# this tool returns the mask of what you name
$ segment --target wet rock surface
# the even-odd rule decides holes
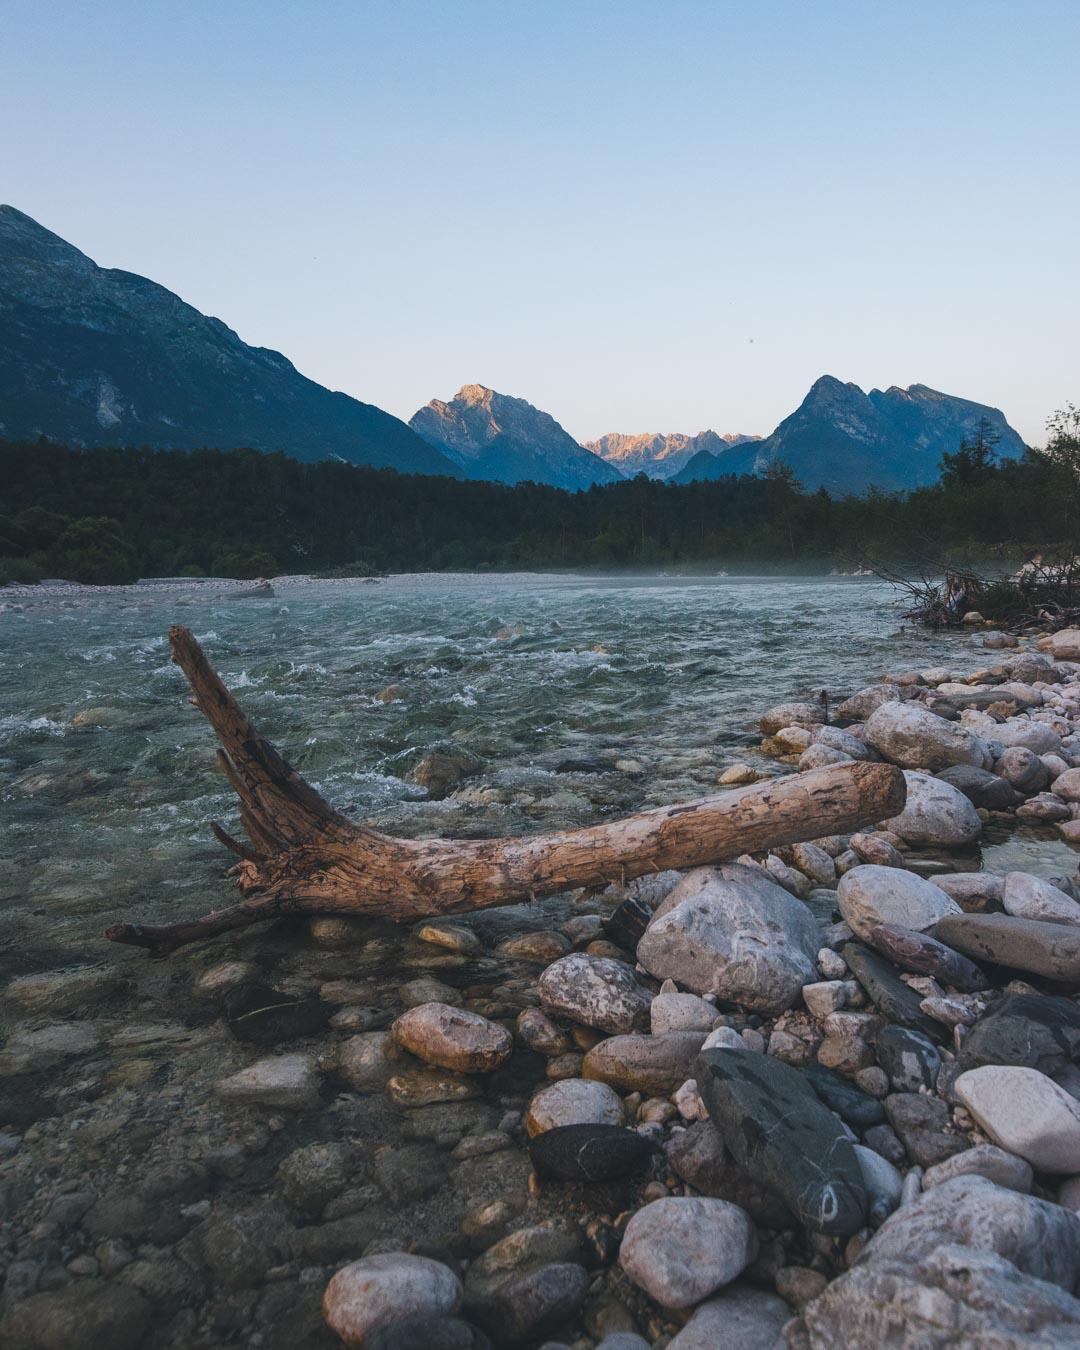
[[[1074,1278],[1080,1263],[1079,891],[1065,843],[1080,805],[1080,672],[1020,650],[967,685],[952,670],[898,675],[845,701],[852,726],[824,726],[821,704],[786,713],[770,732],[779,767],[743,745],[729,775],[702,759],[703,791],[812,766],[814,752],[837,761],[908,757],[909,803],[896,819],[680,875],[673,873],[410,928],[334,917],[242,933],[160,963],[42,951],[0,991],[0,1344],[50,1350],[88,1343],[143,1350],[328,1350],[341,1342],[391,1350],[569,1346],[790,1347],[1069,1344],[1078,1338]],[[443,784],[462,834],[485,795],[516,808],[517,778]],[[568,801],[586,776],[602,791],[616,752],[550,759]],[[870,745],[864,720],[896,731]],[[975,760],[933,767],[957,752]]]

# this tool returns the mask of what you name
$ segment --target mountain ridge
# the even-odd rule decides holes
[[[391,414],[307,378],[280,352],[247,344],[221,320],[203,314],[167,288],[138,274],[100,267],[84,253],[12,206],[0,206],[0,434],[19,439],[46,438],[79,446],[136,445],[188,449],[204,446],[282,449],[300,461],[337,457],[349,462],[416,472],[457,475],[458,469]]]
[[[660,480],[671,479],[702,450],[715,455],[722,454],[725,450],[748,442],[760,440],[758,436],[735,433],[722,434],[708,429],[693,435],[682,433],[652,433],[630,434],[613,432],[583,443],[586,448],[617,468],[626,476],[633,476],[640,472]]]
[[[433,399],[410,418],[409,426],[442,454],[454,460],[469,478],[511,483],[529,480],[577,491],[592,485],[619,481],[624,475],[577,442],[551,415],[518,397],[502,394],[482,384],[465,384],[450,401]]]

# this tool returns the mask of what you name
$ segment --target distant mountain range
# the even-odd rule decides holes
[[[522,399],[501,394],[479,384],[464,385],[449,403],[434,399],[410,418],[410,427],[439,452],[456,463],[469,478],[514,483],[530,480],[572,490],[621,480],[623,474],[574,440],[554,418]]]
[[[873,485],[887,490],[910,489],[937,480],[943,453],[955,451],[963,438],[972,436],[984,418],[998,439],[996,450],[1000,458],[1016,458],[1024,452],[1024,442],[997,408],[938,392],[922,384],[863,392],[859,386],[826,375],[817,380],[799,407],[757,446],[752,471],[760,472],[776,460],[788,463],[805,487],[824,487],[835,493],[860,491]]]
[[[0,434],[12,439],[46,438],[81,446],[151,445],[158,448],[251,447],[267,451],[280,448],[301,461],[337,457],[347,461],[420,473],[459,475],[458,468],[391,414],[308,380],[280,353],[247,345],[221,321],[205,316],[162,286],[129,272],[100,268],[80,251],[11,206],[0,206]]]
[[[609,433],[594,441],[585,442],[585,447],[617,468],[628,478],[640,473],[656,479],[673,479],[701,452],[714,456],[722,455],[729,449],[746,443],[760,441],[760,437],[741,434],[720,435],[710,429],[696,435],[651,433],[635,435]]]
[[[13,207],[0,205],[0,436],[18,440],[42,438],[77,445],[279,449],[302,461],[330,458],[408,472],[513,482],[531,480],[573,490],[641,474],[678,483],[765,471],[773,463],[786,462],[805,486],[843,494],[868,488],[909,489],[936,480],[942,458],[987,420],[1002,458],[1018,457],[1025,445],[998,409],[916,385],[869,391],[825,375],[815,382],[801,405],[768,436],[612,433],[580,445],[553,417],[525,401],[477,384],[465,385],[448,403],[434,399],[405,423],[378,408],[318,385],[276,351],[250,346],[218,319],[205,316],[160,285],[132,273],[99,267],[84,254]]]

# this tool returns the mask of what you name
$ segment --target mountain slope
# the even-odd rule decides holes
[[[481,385],[464,385],[449,403],[434,399],[412,416],[409,426],[435,448],[459,464],[469,478],[511,483],[530,480],[572,490],[587,488],[593,484],[620,481],[620,472],[580,445],[552,417],[522,399],[501,394]]]
[[[801,405],[756,447],[755,468],[760,472],[777,460],[789,463],[804,486],[839,492],[859,492],[872,485],[889,490],[911,489],[937,480],[943,453],[956,451],[962,438],[974,435],[983,417],[1000,438],[995,450],[1001,458],[1016,458],[1024,452],[1024,443],[997,408],[937,392],[923,385],[864,392],[856,385],[824,375],[814,383]]]
[[[727,449],[761,439],[741,434],[720,435],[710,429],[693,436],[680,433],[627,435],[619,433],[608,433],[597,440],[585,443],[585,447],[616,467],[626,476],[631,477],[642,472],[655,479],[672,479],[702,451],[715,456],[724,454]]]
[[[715,480],[723,477],[748,475],[755,473],[756,442],[751,441],[732,447],[719,455],[706,450],[700,450],[674,475],[666,481],[680,485],[701,481]]]
[[[456,468],[396,417],[306,378],[280,353],[247,345],[221,321],[205,316],[164,287],[132,273],[99,267],[80,251],[11,206],[0,206],[0,435],[22,439],[46,438],[83,446],[151,445],[156,448],[235,447],[281,450],[306,462],[329,457],[408,472],[457,474]]]

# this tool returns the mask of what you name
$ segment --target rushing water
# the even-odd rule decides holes
[[[101,928],[120,917],[176,918],[227,901],[231,890],[221,877],[225,856],[206,828],[212,818],[237,830],[232,797],[214,766],[212,734],[187,700],[184,679],[170,662],[165,632],[173,622],[190,626],[254,720],[335,805],[403,834],[486,835],[554,828],[709,792],[726,764],[754,757],[756,718],[770,704],[828,689],[837,698],[890,672],[946,664],[965,671],[984,663],[987,655],[972,635],[934,635],[904,627],[891,589],[865,579],[503,577],[398,578],[380,584],[289,582],[271,599],[237,599],[211,584],[181,592],[141,590],[37,599],[0,615],[0,788],[6,820],[0,878],[8,943],[44,963],[62,952],[102,953]],[[431,803],[405,777],[422,752],[438,746],[467,748],[485,767],[455,799]],[[1030,866],[1054,849],[1034,838],[1018,844]],[[373,696],[392,683],[402,687],[401,701],[381,702]]]

